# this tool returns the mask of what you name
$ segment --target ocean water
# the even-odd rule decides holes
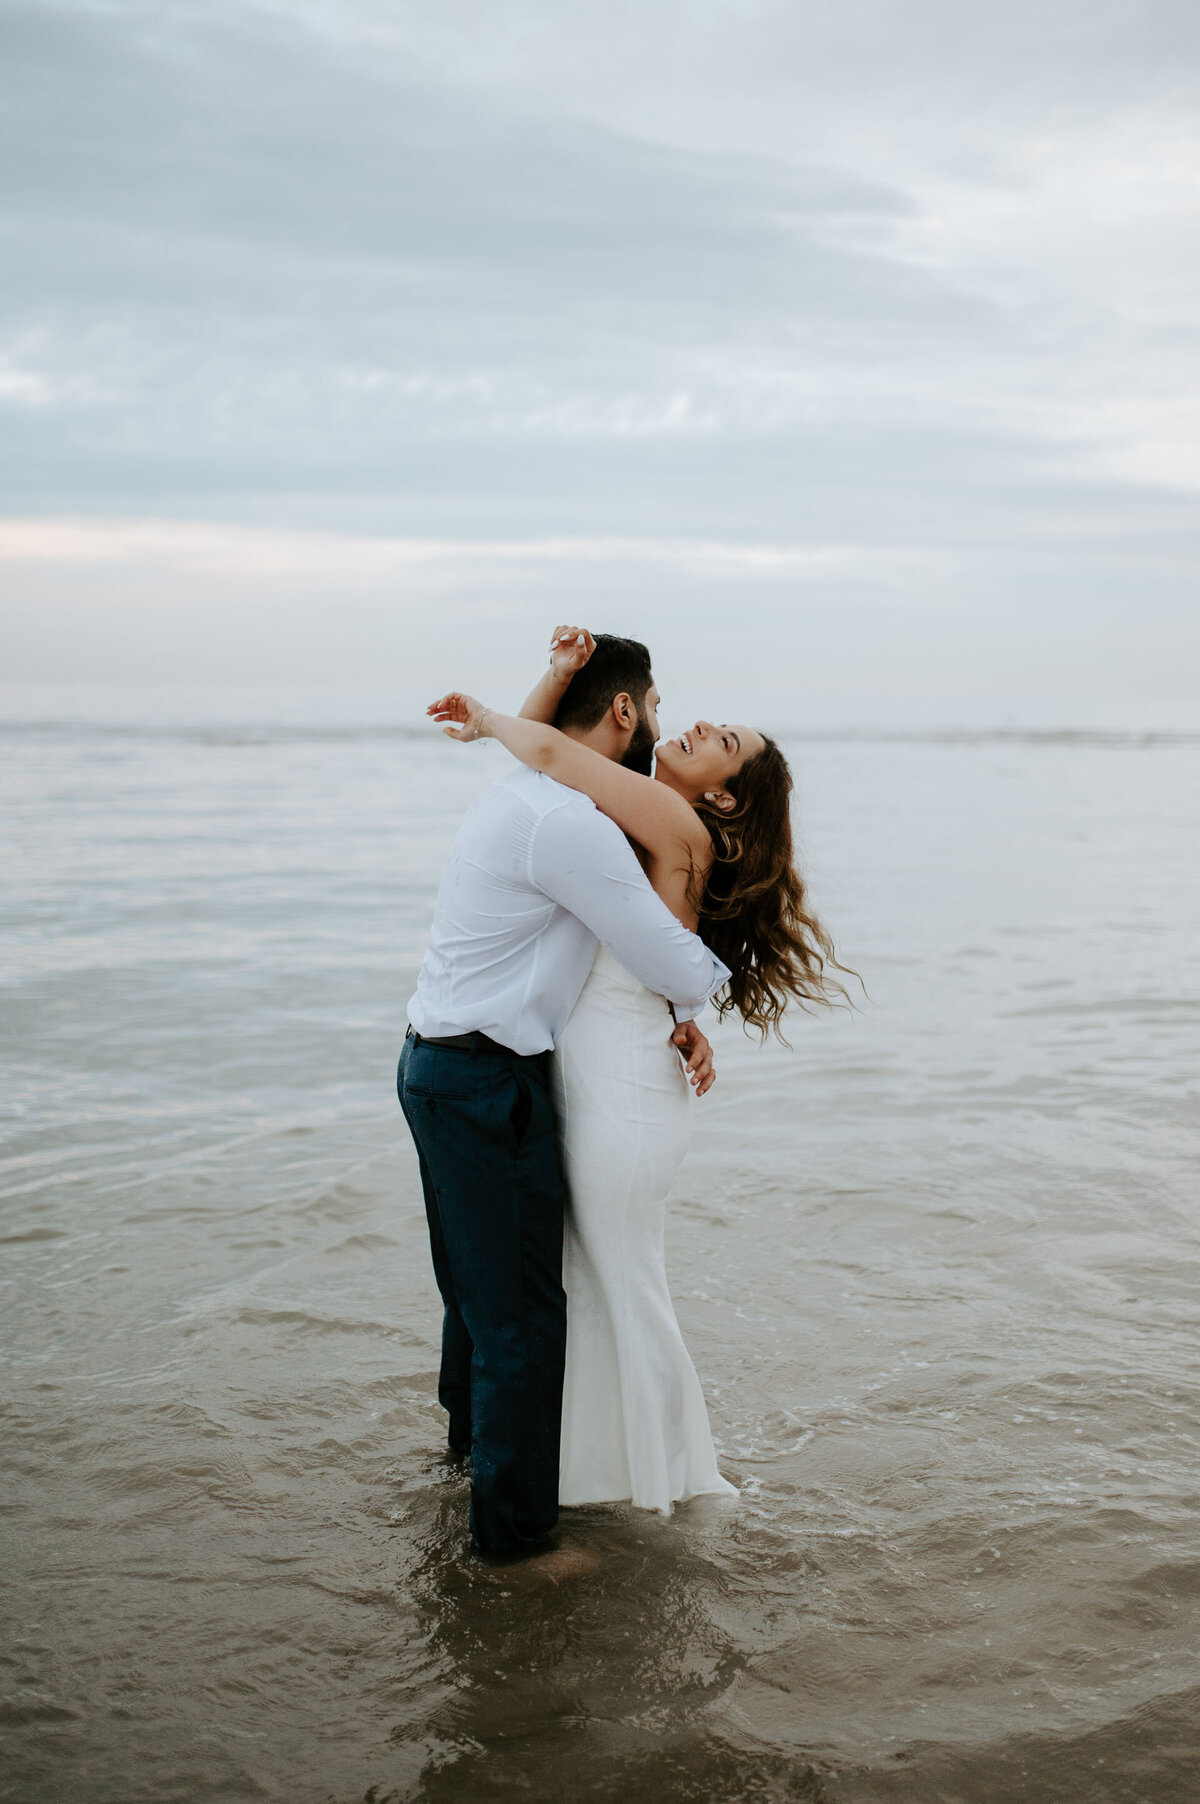
[[[95,719],[44,712],[0,728],[3,829],[3,1616],[0,1799],[97,1804],[380,1804],[407,1799],[846,1800],[848,1804],[1173,1804],[1200,1794],[1200,1340],[1198,1336],[1200,1005],[1200,736],[1116,733],[792,737],[802,851],[818,907],[870,992],[856,1012],[796,1021],[790,1049],[718,1033],[719,1084],[701,1103],[669,1219],[672,1285],[738,1501],[700,1500],[666,1521],[618,1507],[570,1513],[566,1534],[599,1553],[596,1569],[557,1585],[467,1558],[465,1477],[443,1458],[435,1382],[437,1313],[413,1157],[394,1098],[394,1066],[444,850],[469,799],[506,765],[500,748],[458,748],[424,732],[329,719],[111,707]]]

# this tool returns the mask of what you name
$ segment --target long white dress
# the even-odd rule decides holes
[[[626,1500],[669,1515],[673,1503],[701,1494],[736,1495],[736,1488],[719,1474],[701,1386],[679,1330],[667,1283],[664,1254],[665,1205],[668,1191],[688,1145],[692,1094],[672,1043],[668,1004],[636,981],[603,945],[556,1049],[554,1067],[569,1193],[564,1236],[564,1284],[567,1296],[567,1341],[560,1468],[560,1504]]]

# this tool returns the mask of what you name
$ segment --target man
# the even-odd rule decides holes
[[[561,1270],[564,1187],[549,1087],[548,1056],[582,989],[601,939],[632,974],[676,1005],[676,1040],[693,1066],[707,1062],[710,1048],[690,1017],[727,978],[727,970],[654,894],[624,836],[587,798],[523,767],[492,784],[469,810],[453,846],[441,886],[397,1076],[400,1102],[418,1150],[434,1267],[444,1309],[439,1398],[449,1414],[450,1448],[472,1456],[471,1533],[479,1550],[497,1555],[536,1552],[557,1520],[559,1437],[566,1329]],[[600,634],[593,655],[572,682],[557,720],[562,729],[607,757],[647,769],[658,735],[656,687],[644,645]]]

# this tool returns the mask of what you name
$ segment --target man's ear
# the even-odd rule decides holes
[[[705,800],[723,812],[728,812],[736,806],[736,798],[726,790],[719,790],[705,793]]]
[[[618,727],[623,731],[632,732],[638,724],[638,713],[628,693],[621,692],[612,699],[611,712]]]

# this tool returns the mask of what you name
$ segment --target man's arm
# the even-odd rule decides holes
[[[731,974],[694,933],[683,927],[652,889],[627,841],[616,826],[594,809],[570,803],[549,813],[539,824],[530,857],[530,875],[537,888],[579,918],[613,952],[623,966],[649,988],[673,1002],[678,1018],[691,1017]]]
[[[431,705],[427,712],[443,726],[443,732],[465,743],[484,737],[495,738],[523,763],[588,798],[663,869],[663,876],[678,875],[685,879],[684,895],[694,879],[706,872],[711,858],[711,841],[707,831],[686,800],[671,787],[626,767],[553,727],[527,718],[505,716],[462,692],[451,692]]]

